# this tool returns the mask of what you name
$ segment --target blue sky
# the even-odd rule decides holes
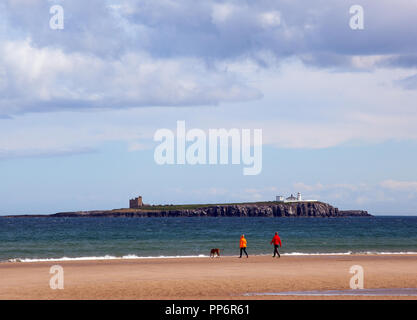
[[[277,195],[301,192],[306,197],[328,202],[342,209],[364,209],[374,214],[417,214],[417,69],[417,3],[409,1],[355,1],[364,7],[364,30],[352,30],[349,26],[351,1],[193,1],[189,0],[85,1],[8,0],[0,2],[0,214],[53,213],[58,211],[104,209],[126,207],[129,198],[141,193],[146,203],[200,203],[271,200]],[[258,176],[244,176],[240,165],[182,165],[160,166],[154,162],[154,132],[161,128],[175,129],[177,120],[185,120],[187,129],[242,128],[263,129],[263,170]],[[63,30],[51,30],[49,9],[54,3],[64,7],[65,26]]]

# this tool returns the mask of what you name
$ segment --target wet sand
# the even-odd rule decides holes
[[[339,256],[283,256],[279,259],[268,256],[250,256],[249,259],[233,257],[209,258],[176,258],[117,260],[36,262],[25,263],[21,262],[0,263],[0,299],[169,299],[417,299],[417,296],[346,296],[340,295],[334,296],[272,295],[250,296],[244,295],[250,293],[265,293],[324,290],[348,290],[351,276],[349,270],[352,265],[361,265],[364,269],[364,289],[382,289],[417,288],[417,255],[341,255]],[[64,290],[52,290],[49,285],[52,276],[49,272],[52,265],[61,265],[64,270]]]

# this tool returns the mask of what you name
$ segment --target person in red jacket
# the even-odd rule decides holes
[[[277,232],[275,232],[275,234],[273,238],[270,243],[274,245],[274,253],[273,257],[277,256],[275,255],[277,254],[279,258],[280,256],[280,254],[278,250],[279,245],[281,248],[282,246],[281,240]]]

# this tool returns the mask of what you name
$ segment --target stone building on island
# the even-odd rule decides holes
[[[137,198],[131,199],[129,201],[129,208],[133,209],[143,207],[144,205],[142,200],[142,196],[138,196]]]

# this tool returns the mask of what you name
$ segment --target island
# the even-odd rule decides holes
[[[245,217],[368,217],[372,216],[367,211],[361,210],[341,210],[326,203],[314,200],[302,200],[300,195],[296,198],[292,196],[285,200],[277,197],[277,201],[250,202],[244,203],[208,204],[156,205],[148,205],[143,203],[141,196],[130,200],[129,204],[129,208],[106,210],[63,212],[47,215],[23,215],[5,216],[8,217],[144,217]]]

